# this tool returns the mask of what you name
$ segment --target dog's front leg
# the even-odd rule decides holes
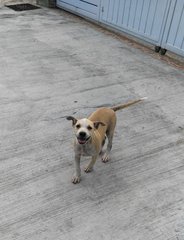
[[[74,161],[75,165],[75,173],[72,178],[72,182],[75,184],[80,182],[81,176],[80,161],[81,155],[77,153],[75,153],[75,163]]]
[[[84,171],[87,173],[91,172],[93,169],[93,167],[96,161],[98,156],[92,156],[92,158],[88,165],[84,168]]]

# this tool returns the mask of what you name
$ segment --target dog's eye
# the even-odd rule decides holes
[[[92,130],[92,127],[90,126],[87,127],[88,130]]]
[[[76,127],[78,129],[81,127],[80,124],[77,124]]]

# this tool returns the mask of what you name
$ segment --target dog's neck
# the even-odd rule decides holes
[[[75,151],[80,155],[89,156],[93,155],[96,151],[93,144],[92,145],[92,140],[90,137],[89,141],[84,144],[79,144],[78,140],[76,138],[75,143]]]

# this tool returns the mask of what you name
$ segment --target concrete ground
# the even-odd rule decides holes
[[[154,58],[139,49],[131,47],[126,43],[117,39],[79,18],[58,10],[42,9],[18,13],[1,6],[0,13],[0,240],[7,240],[120,240],[184,240],[184,72],[175,68],[160,60]],[[147,101],[118,112],[118,121],[114,139],[114,143],[110,162],[106,164],[98,161],[93,172],[89,174],[82,173],[82,182],[76,186],[71,183],[73,168],[72,132],[71,123],[65,120],[65,115],[72,115],[83,118],[100,106],[111,106],[144,96],[148,97]],[[89,159],[83,158],[82,163],[82,168]]]

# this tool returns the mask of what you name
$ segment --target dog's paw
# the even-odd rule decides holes
[[[92,171],[94,169],[88,166],[87,165],[84,169],[85,172],[88,173]]]
[[[72,179],[72,183],[76,184],[80,182],[81,179],[80,176],[73,176]]]
[[[105,153],[104,153],[101,158],[102,162],[106,163],[107,162],[110,160],[109,154]]]

